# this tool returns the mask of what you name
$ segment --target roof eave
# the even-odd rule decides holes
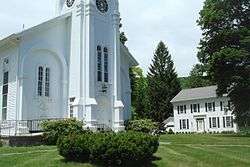
[[[120,43],[121,49],[123,49],[123,50],[127,56],[128,56],[131,63],[131,66],[138,66],[139,64],[137,61],[132,55],[129,51],[128,49],[124,44]]]

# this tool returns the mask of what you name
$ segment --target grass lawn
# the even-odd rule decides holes
[[[250,137],[239,137],[231,135],[165,135],[160,138],[161,143],[158,151],[156,154],[157,160],[153,161],[153,166],[166,167],[228,167],[250,167]],[[65,163],[62,157],[58,155],[56,147],[44,146],[39,147],[19,148],[14,148],[6,147],[0,148],[0,167],[94,167],[90,164],[70,163]]]

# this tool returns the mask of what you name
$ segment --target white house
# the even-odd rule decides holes
[[[237,125],[233,121],[235,117],[232,113],[230,105],[230,99],[226,96],[218,97],[216,93],[217,86],[208,86],[210,87],[205,87],[190,89],[184,89],[175,97],[171,101],[174,107],[174,116],[175,132],[199,132],[197,133],[210,132],[237,131]]]
[[[129,74],[129,68],[138,64],[126,47],[120,43],[119,30],[120,16],[118,6],[118,0],[57,0],[56,11],[56,17],[48,21],[34,27],[12,35],[0,41],[0,119],[3,123],[6,120],[33,120],[74,117],[86,121],[86,126],[94,130],[99,123],[105,125],[116,131],[123,130],[124,126],[123,121],[130,118],[130,107],[131,103],[130,96],[131,92]]]

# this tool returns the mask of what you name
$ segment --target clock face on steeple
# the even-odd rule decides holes
[[[108,10],[108,4],[106,0],[96,0],[96,5],[99,11],[103,13],[106,13]]]
[[[67,7],[72,7],[73,3],[74,5],[75,0],[67,0],[66,3]]]

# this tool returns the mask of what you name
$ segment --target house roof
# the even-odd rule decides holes
[[[165,124],[165,125],[169,123],[174,122],[174,117],[170,117],[164,121],[163,120],[163,124]]]
[[[184,101],[194,100],[203,99],[214,98],[218,97],[216,92],[217,88],[217,86],[207,86],[209,87],[204,87],[189,89],[185,89],[179,92],[171,101],[172,103]]]

